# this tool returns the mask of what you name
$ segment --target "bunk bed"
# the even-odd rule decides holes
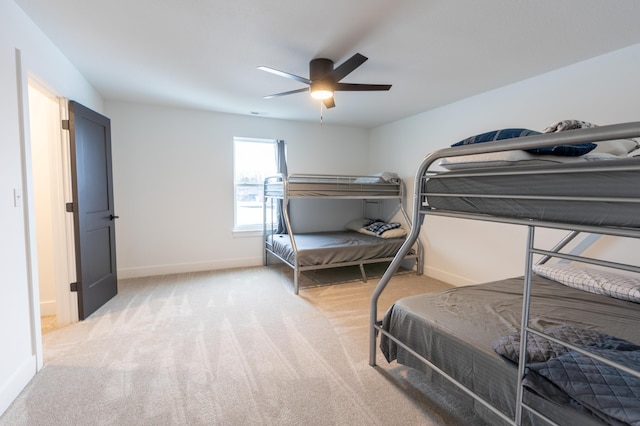
[[[403,206],[404,187],[402,181],[393,173],[384,172],[376,175],[368,176],[308,174],[276,175],[265,178],[264,186],[264,250],[263,262],[267,266],[270,254],[294,269],[294,293],[298,295],[300,275],[304,271],[351,266],[359,266],[363,281],[367,281],[364,265],[391,261],[405,242],[406,231],[400,222],[389,222],[373,217],[368,208],[372,203],[376,205],[384,200],[398,202],[393,212],[399,212],[408,226],[409,218]],[[298,233],[292,228],[289,207],[292,199],[349,200],[363,200],[362,218],[345,218],[344,227],[336,231]],[[421,243],[416,241],[403,255],[402,260],[414,260],[417,274],[422,274]],[[280,202],[281,221],[276,207]]]
[[[416,174],[412,226],[408,238],[372,293],[370,309],[370,365],[376,366],[378,335],[384,358],[425,371],[425,377],[443,383],[472,401],[477,412],[491,424],[639,424],[640,412],[640,281],[633,275],[640,272],[639,266],[586,257],[570,249],[570,243],[582,235],[605,235],[636,239],[640,237],[640,159],[632,138],[640,137],[640,122],[529,135],[486,143],[463,144],[431,153],[422,162]],[[391,279],[405,250],[418,238],[423,221],[435,216],[524,225],[527,229],[524,276],[496,282],[453,288],[440,292],[408,297],[396,301],[380,319],[378,315],[378,299]],[[529,154],[538,150],[594,144],[599,153],[586,157],[581,154],[565,160]],[[567,235],[552,248],[540,248],[535,238],[538,227],[566,231]],[[622,146],[622,152],[611,153]]]

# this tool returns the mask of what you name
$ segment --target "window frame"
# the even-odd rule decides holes
[[[277,151],[277,140],[269,138],[235,137],[233,137],[233,163],[232,167],[233,171],[233,233],[252,234],[261,234],[263,230],[263,223],[262,219],[264,214],[263,210],[264,204],[260,205],[260,219],[259,223],[251,224],[238,224],[239,203],[238,192],[238,187],[252,187],[261,189],[260,190],[262,200],[264,196],[263,188],[264,190],[263,182],[251,183],[238,183],[237,180],[238,143],[246,142],[247,143],[259,143],[270,144],[273,149],[273,161],[274,171],[271,175],[277,174],[277,164],[276,159]]]

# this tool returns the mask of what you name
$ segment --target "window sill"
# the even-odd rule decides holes
[[[263,230],[259,230],[249,229],[245,230],[239,229],[233,229],[232,234],[233,238],[247,238],[262,237],[263,233]]]

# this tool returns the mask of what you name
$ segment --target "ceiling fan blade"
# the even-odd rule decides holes
[[[366,84],[344,83],[336,83],[334,90],[337,91],[387,91],[393,86],[389,84]]]
[[[292,94],[304,92],[308,92],[309,90],[308,86],[307,88],[304,88],[291,91],[283,92],[266,96],[264,96],[265,99],[269,99],[271,98],[283,96]]]
[[[311,84],[311,80],[310,80],[306,78],[282,71],[277,70],[269,67],[263,66],[259,66],[258,69],[283,77],[290,79],[291,79],[307,84]]]
[[[335,104],[334,97],[333,97],[326,99],[322,100],[322,101],[324,105],[327,109],[335,107]]]
[[[332,75],[336,82],[341,80],[369,59],[363,55],[357,53],[340,65],[333,70]]]

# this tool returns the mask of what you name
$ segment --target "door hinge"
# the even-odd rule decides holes
[[[73,202],[68,202],[70,203],[66,203],[65,207],[66,211],[67,212],[71,213],[75,211],[74,210],[75,207]]]
[[[73,292],[77,292],[78,290],[78,283],[76,282],[72,282],[74,283],[70,283],[70,291]]]
[[[62,122],[62,129],[67,130],[69,130],[70,126],[69,120],[67,119],[63,119]]]

